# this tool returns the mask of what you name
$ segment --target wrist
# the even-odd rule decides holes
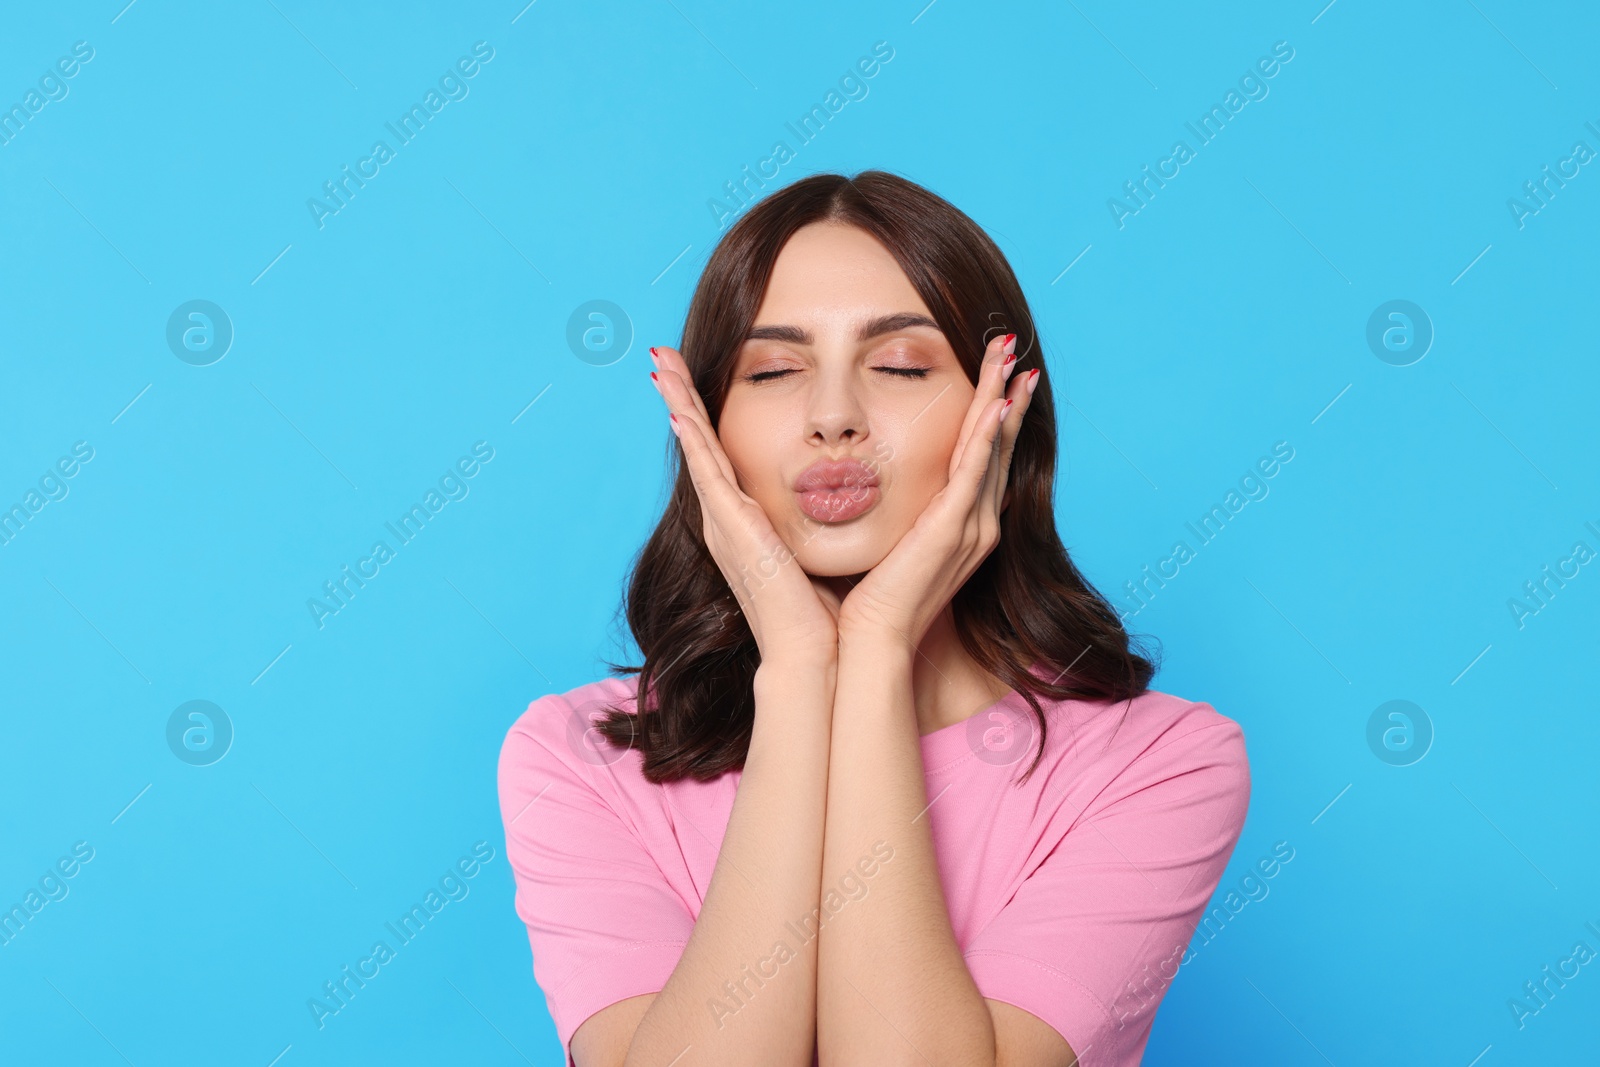
[[[832,678],[836,672],[838,660],[838,648],[799,651],[784,651],[762,658],[757,667],[755,674],[756,679],[791,678],[810,679],[820,677]]]
[[[915,650],[903,635],[884,625],[878,624],[862,624],[839,627],[839,652],[841,659],[879,664],[887,668],[911,664],[916,654]]]

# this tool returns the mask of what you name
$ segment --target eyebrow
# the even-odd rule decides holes
[[[924,327],[939,330],[938,324],[928,317],[919,313],[901,312],[878,316],[861,324],[856,333],[857,341],[864,341],[889,333],[898,332],[917,327]],[[773,340],[802,345],[814,344],[814,336],[803,328],[791,325],[765,325],[751,328],[746,340]]]

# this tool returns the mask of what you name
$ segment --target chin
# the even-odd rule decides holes
[[[862,578],[883,558],[879,556],[866,566],[857,561],[832,558],[826,558],[820,561],[801,561],[802,570],[811,577],[820,579],[829,578]]]
[[[851,577],[866,574],[885,558],[894,542],[864,530],[858,532],[846,527],[816,529],[813,523],[800,533],[799,540],[804,543],[795,549],[795,559],[807,574],[819,578]]]

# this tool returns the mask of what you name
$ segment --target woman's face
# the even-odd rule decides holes
[[[798,229],[781,250],[749,337],[741,344],[717,432],[742,489],[761,506],[806,573],[819,577],[860,575],[878,565],[947,482],[950,460],[975,390],[942,332],[891,254],[864,230],[835,223],[817,223]]]

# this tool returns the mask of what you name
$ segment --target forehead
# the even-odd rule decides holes
[[[859,228],[835,223],[814,223],[795,232],[780,251],[755,321],[755,325],[792,324],[824,331],[844,331],[869,318],[891,312],[914,312],[933,317],[891,253],[875,238]]]

